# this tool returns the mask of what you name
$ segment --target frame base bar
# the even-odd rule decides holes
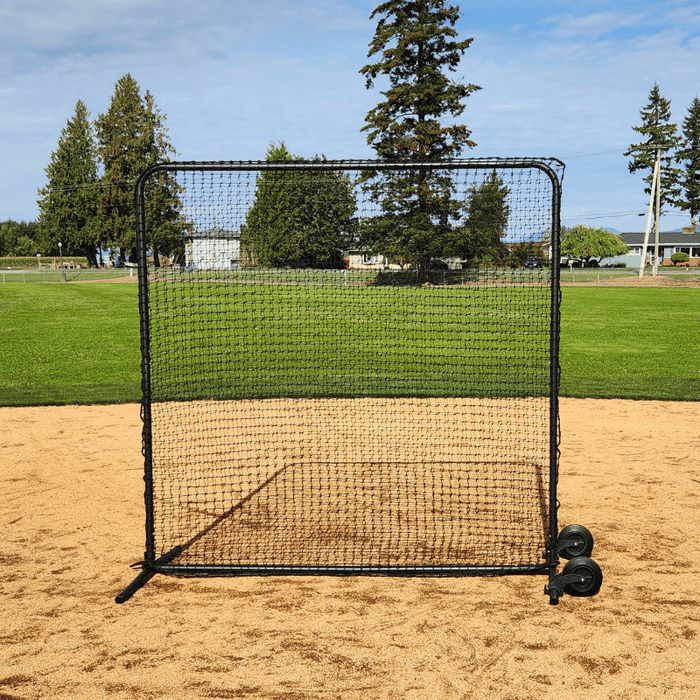
[[[116,596],[115,601],[118,604],[122,604],[131,598],[133,594],[146,584],[157,572],[152,569],[143,569],[137,576],[120,594]]]
[[[459,565],[427,566],[306,566],[256,565],[235,566],[231,565],[169,565],[170,561],[175,558],[184,550],[179,545],[156,560],[149,566],[145,564],[143,569],[136,577],[114,600],[119,604],[124,603],[157,574],[194,578],[199,577],[272,576],[375,576],[398,577],[446,577],[528,575],[541,575],[549,573],[551,567],[545,564],[535,564],[504,566],[465,566]]]
[[[259,576],[376,576],[399,577],[442,576],[449,577],[472,576],[495,576],[533,574],[547,574],[551,568],[545,564],[502,566],[447,565],[439,566],[385,566],[379,565],[357,566],[333,566],[231,565],[167,565],[155,566],[158,573],[170,575],[190,577]]]
[[[157,567],[161,565],[166,564],[181,553],[182,548],[177,546],[154,561],[152,565],[144,564],[142,571],[136,577],[120,594],[116,596],[115,601],[118,604],[122,604],[128,600],[154,576],[158,573]]]

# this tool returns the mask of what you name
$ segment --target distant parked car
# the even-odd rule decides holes
[[[543,259],[535,257],[531,257],[526,260],[524,264],[525,267],[531,269],[538,268],[543,266]]]

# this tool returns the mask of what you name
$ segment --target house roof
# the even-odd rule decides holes
[[[227,240],[240,239],[240,231],[234,231],[217,226],[203,230],[193,230],[188,233],[187,237],[191,239]]]
[[[680,232],[659,232],[659,243],[665,245],[683,246],[700,245],[700,233],[693,233],[689,234]],[[645,236],[645,233],[622,233],[618,234],[623,241],[628,245],[643,245]],[[655,238],[653,230],[649,235],[648,244],[654,244]]]

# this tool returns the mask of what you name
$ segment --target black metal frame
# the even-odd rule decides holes
[[[558,392],[560,375],[559,358],[560,328],[560,210],[562,186],[558,171],[563,174],[564,163],[556,159],[482,158],[435,162],[342,161],[304,162],[182,162],[160,163],[149,168],[139,178],[135,188],[136,229],[137,233],[141,343],[143,445],[146,518],[146,549],[140,575],[116,597],[116,602],[123,603],[157,573],[187,576],[246,575],[317,575],[321,576],[372,575],[407,576],[464,576],[549,575],[549,584],[544,588],[554,605],[568,584],[581,578],[569,576],[565,580],[557,574],[561,545],[558,534],[557,510],[558,506],[557,493],[559,453],[559,419]],[[151,403],[148,278],[145,209],[145,187],[149,178],[156,172],[210,171],[317,170],[343,170],[368,171],[444,169],[465,170],[486,170],[495,168],[507,169],[535,168],[543,171],[552,182],[551,229],[550,386],[549,477],[549,522],[545,563],[515,566],[281,566],[175,565],[170,562],[202,535],[198,536],[156,559],[154,535],[153,473],[151,439]]]

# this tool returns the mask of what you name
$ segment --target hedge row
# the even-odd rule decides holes
[[[49,256],[38,258],[34,256],[28,257],[0,257],[0,269],[27,269],[38,268],[40,262],[42,268],[55,263],[57,267],[60,263],[60,258],[56,256]],[[64,256],[63,260],[64,264],[83,265],[87,265],[87,258],[78,256]]]

